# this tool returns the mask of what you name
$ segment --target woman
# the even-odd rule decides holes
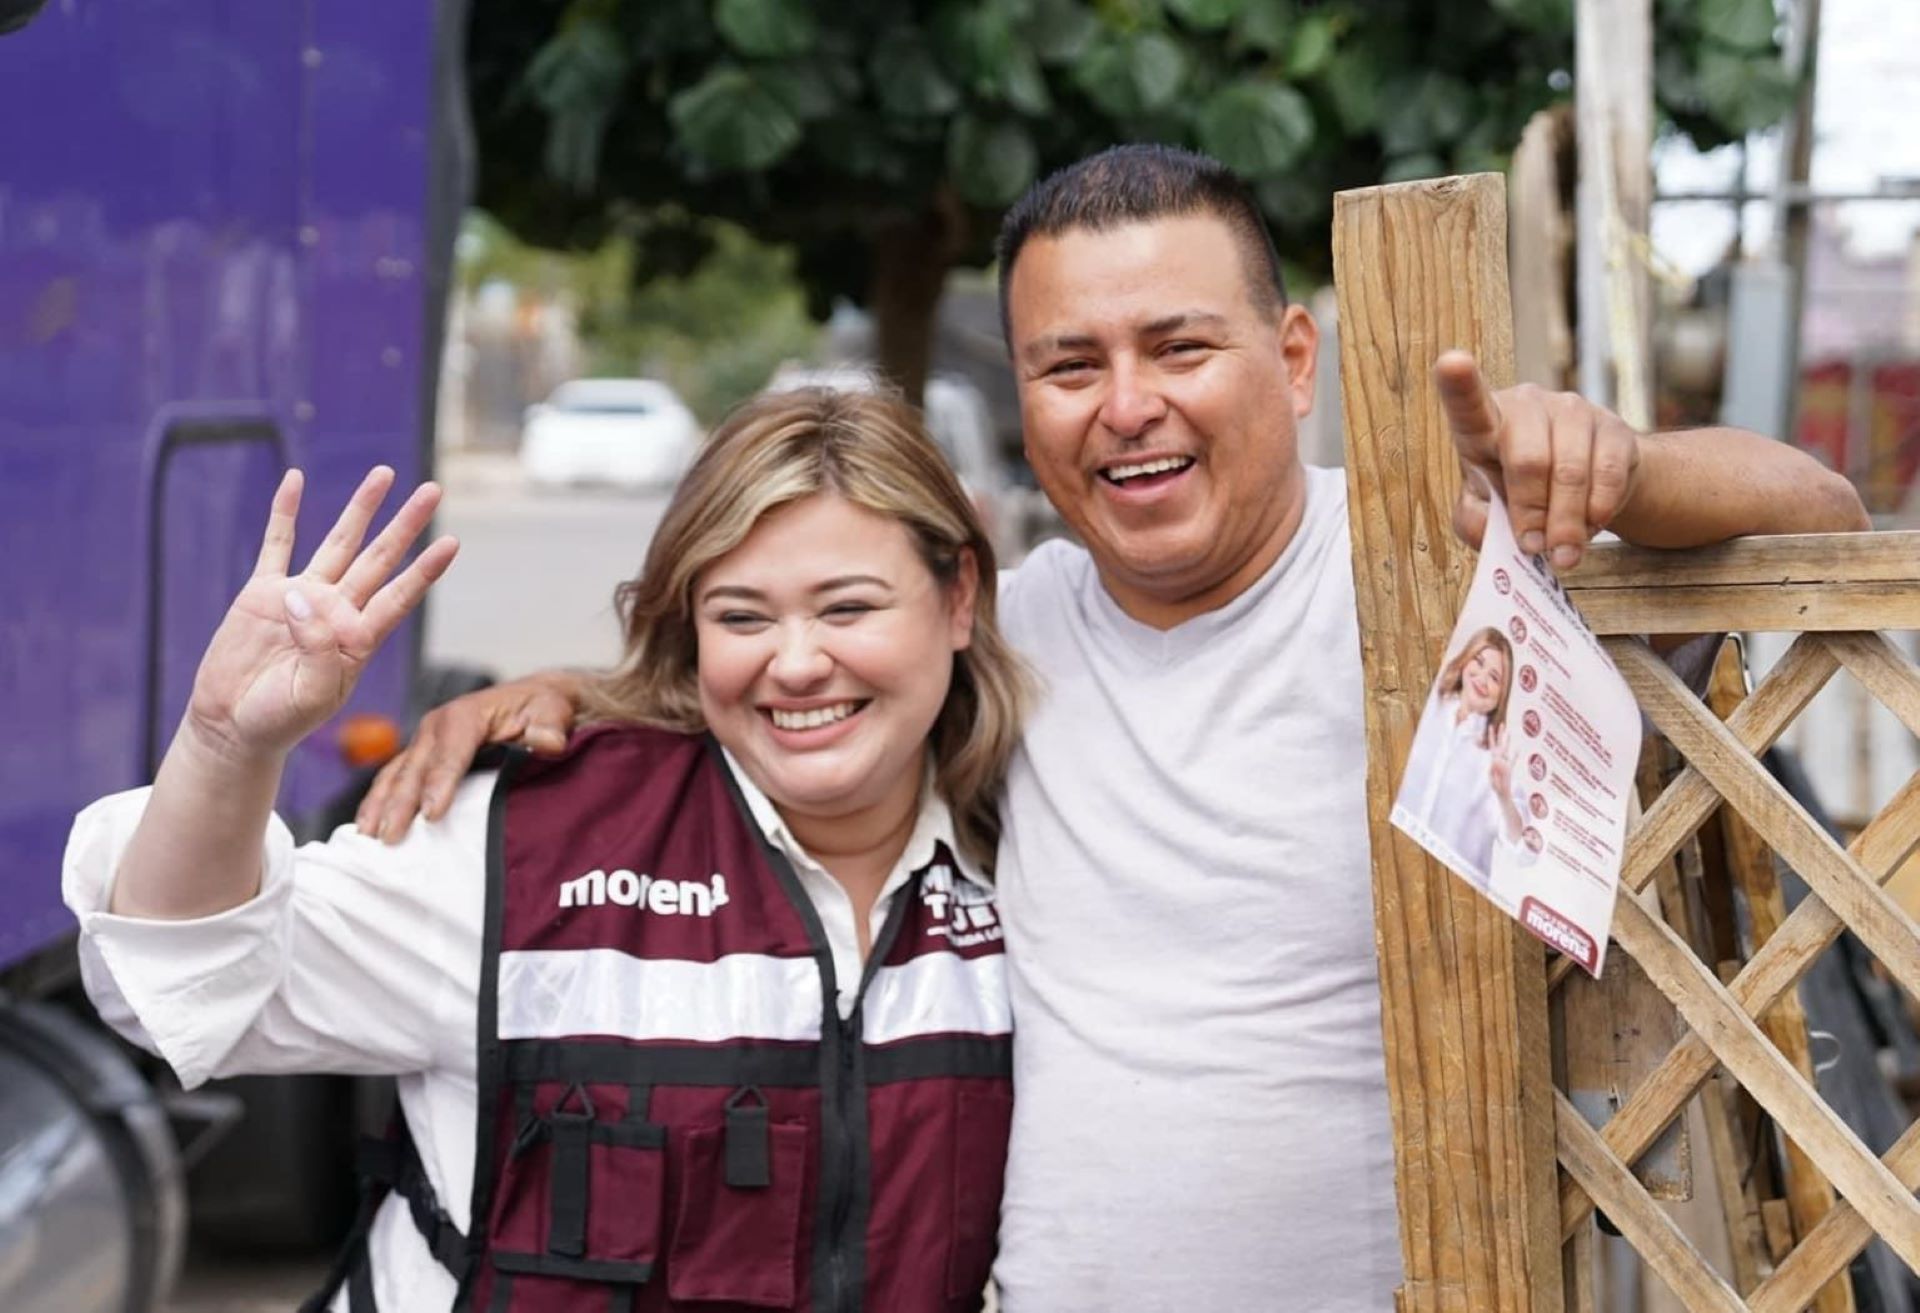
[[[104,1017],[172,1062],[184,1084],[242,1072],[394,1073],[406,1131],[375,1160],[388,1192],[316,1307],[525,1311],[699,1308],[976,1309],[989,1272],[1010,1107],[1007,1004],[988,867],[998,833],[993,801],[1017,735],[1024,679],[995,628],[993,554],[960,485],[900,402],[810,389],[751,402],[716,430],[670,504],[638,578],[621,589],[626,659],[590,696],[601,718],[554,759],[519,760],[463,783],[443,822],[417,824],[393,847],[347,829],[298,851],[269,807],[288,752],[343,706],[360,666],[447,566],[456,544],[442,538],[382,587],[438,499],[423,486],[363,552],[359,546],[392,474],[370,474],[302,575],[287,577],[301,482],[291,474],[277,493],[259,564],[208,648],[184,720],[152,789],[96,802],[78,820],[67,858],[67,898],[81,918],[89,989]]]
[[[1514,849],[1521,841],[1526,826],[1513,797],[1506,720],[1513,670],[1512,649],[1506,635],[1491,626],[1472,633],[1441,670],[1420,721],[1395,809],[1449,848],[1484,885],[1489,880],[1496,839]]]

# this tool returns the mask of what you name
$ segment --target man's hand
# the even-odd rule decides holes
[[[579,711],[580,676],[556,670],[466,694],[427,713],[409,745],[381,769],[356,815],[357,829],[390,843],[399,842],[418,813],[433,821],[445,814],[457,786],[481,748],[488,743],[516,742],[536,752],[551,754],[563,750]]]
[[[1454,514],[1454,529],[1470,546],[1479,547],[1486,521],[1486,490],[1472,472],[1479,471],[1504,498],[1521,551],[1546,554],[1556,570],[1565,571],[1578,564],[1590,539],[1622,513],[1638,487],[1643,437],[1613,413],[1576,395],[1524,385],[1492,393],[1470,353],[1449,350],[1435,362],[1434,376],[1455,444],[1468,471]]]

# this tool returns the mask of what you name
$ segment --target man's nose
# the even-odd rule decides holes
[[[777,645],[769,666],[770,675],[784,686],[797,689],[810,687],[824,681],[832,672],[832,659],[820,643],[815,625],[811,620],[794,620],[780,626]]]
[[[1120,361],[1111,370],[1111,384],[1100,411],[1100,422],[1118,437],[1129,439],[1139,437],[1166,415],[1167,407],[1165,399],[1148,371],[1129,361]]]

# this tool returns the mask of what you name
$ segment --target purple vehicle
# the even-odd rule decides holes
[[[186,1193],[175,1127],[279,1099],[334,1165],[347,1128],[338,1092],[287,1097],[267,1082],[236,1095],[179,1096],[75,1008],[74,928],[58,897],[62,846],[74,812],[95,796],[147,782],[180,714],[202,646],[251,565],[270,491],[289,463],[307,470],[310,508],[336,508],[370,464],[391,463],[406,486],[427,475],[445,285],[464,192],[463,6],[456,0],[342,0],[252,4],[221,0],[0,0],[0,724],[0,1251],[0,1307],[12,1313],[148,1309],[163,1299],[178,1260]],[[348,765],[323,733],[288,770],[281,813],[317,819],[351,782]],[[407,716],[419,646],[413,636],[388,645],[362,680],[349,712]],[[247,1193],[270,1173],[255,1154],[245,1185],[223,1183],[229,1206],[270,1217],[273,1201]]]

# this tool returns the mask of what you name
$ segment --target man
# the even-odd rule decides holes
[[[1031,466],[1083,547],[1046,544],[1007,579],[1002,623],[1046,685],[1008,783],[998,875],[1014,1008],[1016,1107],[996,1277],[1007,1313],[1282,1309],[1366,1313],[1390,1309],[1400,1266],[1370,901],[1360,663],[1342,476],[1301,466],[1294,427],[1312,404],[1317,331],[1306,311],[1287,302],[1272,246],[1246,185],[1216,162],[1169,148],[1130,145],[1103,152],[1038,183],[1007,217],[1000,244],[1003,310]],[[1437,363],[1436,378],[1462,455],[1505,491],[1521,543],[1567,568],[1602,527],[1641,543],[1682,547],[1744,533],[1855,529],[1867,522],[1852,488],[1791,448],[1734,430],[1645,436],[1581,399],[1521,388],[1490,397],[1471,359],[1455,353]],[[404,826],[424,788],[432,812],[483,738],[557,739],[572,716],[563,691],[523,683],[441,711],[367,802],[365,827]],[[1477,542],[1485,504],[1465,493],[1455,525]]]

